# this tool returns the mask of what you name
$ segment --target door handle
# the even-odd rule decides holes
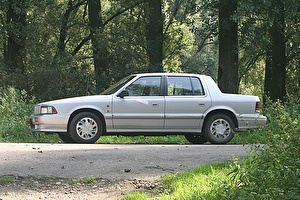
[[[200,102],[199,101],[198,106],[205,106],[205,102]]]
[[[158,107],[160,105],[157,103],[152,103],[153,108],[154,107]]]

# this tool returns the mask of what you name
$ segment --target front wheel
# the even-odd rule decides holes
[[[95,143],[100,137],[103,131],[103,127],[102,122],[98,116],[92,113],[88,112],[84,112],[77,114],[71,121],[71,122],[69,126],[69,133],[73,140],[79,143]]]
[[[203,131],[205,136],[208,141],[214,144],[224,144],[228,143],[232,139],[234,135],[233,132],[234,124],[231,118],[228,116],[224,114],[216,114],[209,116],[209,117],[205,122],[205,123],[203,127]]]

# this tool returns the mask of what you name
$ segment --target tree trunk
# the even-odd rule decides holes
[[[26,25],[26,9],[25,4],[23,0],[10,0],[8,4],[7,17],[8,30],[7,31],[7,39],[4,45],[4,60],[6,68],[5,68],[10,77],[9,84],[13,85],[20,89],[28,89],[25,87],[27,84],[25,73],[26,68],[25,61],[25,55],[24,48],[25,50],[26,33],[24,29]]]
[[[285,24],[284,19],[284,10],[283,3],[279,0],[275,0],[276,4],[280,10],[275,16],[274,22],[272,26],[268,31],[270,39],[270,46],[267,52],[266,64],[265,81],[265,96],[269,98],[272,101],[280,100],[285,102],[286,91],[285,87],[286,83],[286,52],[284,32],[284,28]]]
[[[88,0],[88,5],[89,23],[90,31],[93,50],[93,55],[94,65],[96,84],[96,88],[97,92],[101,92],[108,87],[109,83],[110,84],[108,79],[109,75],[109,66],[107,57],[108,55],[106,42],[104,38],[103,37],[103,28],[104,30],[103,20],[101,14],[101,5],[100,0]]]
[[[233,15],[237,9],[237,0],[220,0],[219,3],[219,56],[218,79],[218,85],[222,92],[229,93],[238,93],[239,82],[238,81],[238,34],[237,36],[238,30],[238,23],[232,19]]]
[[[161,4],[162,4],[161,0],[146,0],[147,4],[146,5],[148,6],[146,10],[147,15],[146,19],[148,20],[147,23],[147,29],[146,27],[147,33],[146,37],[147,41],[147,53],[149,60],[149,67],[148,71],[151,72],[162,72],[163,70],[162,62],[163,56],[163,21]]]

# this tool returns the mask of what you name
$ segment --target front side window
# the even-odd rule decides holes
[[[161,77],[141,77],[126,88],[128,90],[129,94],[129,96],[158,96],[160,95],[161,81]]]
[[[129,76],[124,78],[112,86],[107,89],[100,94],[104,95],[110,95],[116,92],[122,87],[130,81],[136,76],[133,75],[131,76]]]
[[[175,96],[194,95],[204,95],[204,93],[202,85],[199,79],[195,77],[175,77],[170,76],[169,78],[168,76],[168,96]]]

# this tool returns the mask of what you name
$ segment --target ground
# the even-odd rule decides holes
[[[37,199],[74,199],[78,200],[83,199],[105,199],[112,200],[119,199],[126,194],[135,191],[141,191],[154,192],[162,190],[160,184],[157,180],[165,174],[180,173],[204,164],[229,161],[234,157],[241,157],[246,156],[251,147],[240,145],[125,145],[103,144],[60,144],[22,143],[0,143],[0,200],[24,199],[28,199],[32,200]]]
[[[100,199],[113,200],[118,199],[127,194],[136,191],[144,191],[153,192],[161,190],[161,184],[156,180],[136,179],[131,180],[115,181],[113,182],[109,180],[97,178],[85,179],[71,179],[51,177],[33,177],[5,176],[13,180],[6,183],[1,183],[0,196],[0,200],[8,200],[25,199],[36,200],[45,199],[84,200],[96,200]]]

